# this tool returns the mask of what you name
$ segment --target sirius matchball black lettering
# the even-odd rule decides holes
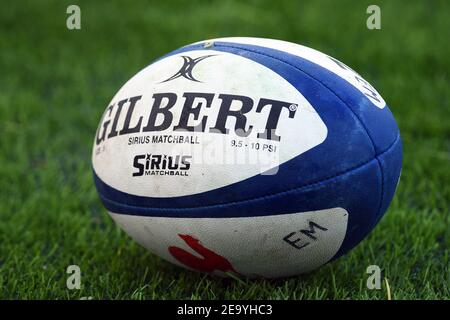
[[[276,132],[280,117],[294,118],[298,107],[295,103],[265,98],[261,98],[257,101],[251,97],[240,95],[187,92],[180,98],[174,93],[156,93],[152,95],[153,104],[148,107],[148,117],[140,116],[136,123],[130,124],[134,112],[138,106],[142,96],[135,96],[115,102],[107,108],[97,133],[96,140],[97,145],[108,139],[118,136],[141,132],[151,132],[168,130],[189,132],[194,131],[227,134],[231,131],[242,137],[247,137],[253,134],[256,138],[274,141],[280,141],[281,137]],[[206,127],[207,119],[213,115],[204,115],[200,117],[201,108],[210,108],[215,98],[219,104],[219,110],[213,119],[214,126]],[[249,120],[248,115],[253,112],[261,114],[263,111],[267,116],[264,128],[256,128]],[[175,120],[173,109],[182,102],[181,116]],[[240,109],[232,109],[236,104],[240,106]],[[229,119],[234,119],[234,126],[232,123]],[[158,122],[159,118],[163,120]],[[121,113],[125,114],[124,118]]]
[[[133,166],[137,170],[131,174],[135,177],[145,175],[181,175],[171,172],[174,171],[186,171],[190,169],[191,161],[192,156],[186,156],[188,155],[180,156],[181,155],[172,156],[156,154],[141,154],[134,157]],[[155,173],[154,171],[161,171],[165,173],[157,172]]]

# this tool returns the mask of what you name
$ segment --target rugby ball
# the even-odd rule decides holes
[[[156,60],[133,77],[117,92],[103,114],[94,141],[92,158],[95,183],[102,202],[118,225],[139,243],[164,259],[189,269],[211,274],[253,277],[282,277],[308,272],[346,253],[363,239],[381,219],[392,199],[399,179],[402,163],[402,149],[399,131],[394,118],[382,97],[367,81],[345,64],[325,54],[303,46],[278,40],[237,37],[203,41],[182,47]]]

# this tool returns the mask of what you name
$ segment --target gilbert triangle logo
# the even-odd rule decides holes
[[[182,66],[179,71],[178,71],[173,75],[167,79],[159,83],[162,83],[174,80],[178,78],[182,77],[191,81],[197,82],[201,82],[194,77],[192,73],[194,68],[198,63],[207,58],[214,56],[215,55],[207,55],[205,56],[198,57],[196,58],[192,58],[188,56],[180,56],[183,58],[184,62]]]

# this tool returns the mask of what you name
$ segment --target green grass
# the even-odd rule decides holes
[[[12,1],[0,11],[0,299],[74,299],[91,296],[95,299],[169,299],[176,298],[199,299],[387,299],[386,285],[380,290],[368,290],[365,285],[367,265],[378,264],[389,282],[393,299],[450,299],[450,78],[450,25],[448,1],[375,1],[382,7],[382,30],[370,31],[365,27],[366,7],[374,1],[265,1],[209,1],[196,5],[194,1],[164,2],[76,1],[82,9],[82,30],[70,31],[65,28],[66,7],[74,1]],[[214,278],[183,270],[157,258],[135,243],[113,223],[100,203],[92,180],[90,159],[91,145],[100,116],[115,92],[125,81],[155,58],[182,45],[202,39],[233,35],[277,38],[303,44],[328,53],[356,69],[381,92],[397,119],[404,143],[404,166],[400,186],[386,216],[371,235],[347,255],[307,275],[275,281],[241,281]],[[66,267],[71,264],[80,265],[82,273],[82,290],[66,290]]]

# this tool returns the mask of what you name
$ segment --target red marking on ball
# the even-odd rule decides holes
[[[201,272],[210,273],[217,270],[218,271],[227,272],[231,271],[237,273],[234,269],[229,261],[224,257],[203,246],[200,241],[192,236],[188,235],[179,234],[179,237],[185,241],[187,245],[202,256],[203,258],[198,257],[181,248],[174,246],[170,246],[168,249],[172,256],[181,263],[192,269],[196,270]]]

